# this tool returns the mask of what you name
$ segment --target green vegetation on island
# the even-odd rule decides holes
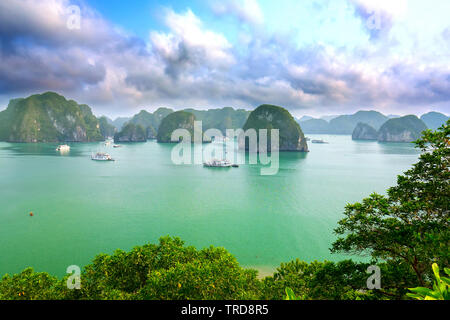
[[[296,151],[307,152],[308,148],[307,143],[301,128],[289,112],[289,111],[281,107],[270,105],[260,105],[258,108],[251,112],[244,126],[244,131],[251,129],[256,129],[259,140],[259,129],[268,129],[267,138],[268,143],[267,147],[267,151],[271,151],[270,132],[271,129],[279,129],[279,151]],[[245,147],[248,151],[249,146],[247,142]]]
[[[84,142],[101,141],[104,139],[100,131],[100,126],[99,122],[92,112],[89,106],[85,105],[80,105],[75,102],[53,92],[48,92],[24,98],[11,100],[6,110],[0,112],[0,140],[11,142]]]
[[[177,129],[185,129],[189,132],[191,136],[192,142],[194,138],[194,121],[196,120],[195,116],[191,113],[184,111],[178,111],[168,115],[168,116],[163,119],[159,127],[157,135],[157,141],[161,143],[166,143],[179,142],[177,141],[172,141],[171,138],[173,132]]]
[[[232,108],[224,108],[220,109],[200,110],[189,109],[181,110],[184,112],[194,115],[196,121],[202,121],[202,130],[205,131],[211,128],[218,129],[225,135],[226,133],[226,129],[235,129],[242,128],[250,113],[251,112],[240,109],[236,110]],[[175,112],[171,109],[167,108],[159,108],[154,113],[150,113],[144,110],[141,111],[130,119],[129,119],[127,123],[133,123],[141,126],[147,131],[147,139],[156,139],[159,129],[162,122],[166,117]],[[166,136],[161,141],[169,142],[170,138]],[[176,124],[175,128],[179,128]],[[177,121],[181,119],[179,117]]]
[[[334,117],[328,121],[324,118],[320,119],[316,119],[308,116],[304,116],[298,121],[301,126],[304,133],[309,134],[350,134],[362,137],[354,140],[379,140],[385,142],[409,142],[413,141],[419,137],[421,132],[427,128],[435,130],[444,124],[450,118],[442,113],[434,112],[430,112],[421,116],[420,120],[425,124],[425,127],[416,120],[411,121],[406,119],[399,121],[390,122],[389,129],[383,128],[383,134],[378,138],[378,133],[382,126],[390,120],[397,120],[403,117],[392,115],[386,116],[376,111],[359,111],[352,115],[343,115]],[[403,137],[394,135],[389,137],[388,131],[397,131],[394,127],[399,128],[403,127]],[[374,129],[377,133],[377,137],[373,139]],[[409,139],[408,135],[409,131],[413,133]],[[365,124],[365,127],[359,125],[359,123]],[[373,130],[368,127],[369,125]],[[367,134],[366,138],[363,137]]]
[[[123,126],[129,121],[132,119],[128,117],[119,117],[115,119],[110,123],[115,126],[117,130],[118,131],[122,130]]]
[[[147,132],[142,125],[136,124],[129,122],[124,126],[122,130],[114,135],[114,141],[118,143],[119,142],[143,142],[147,141]]]
[[[420,119],[426,124],[429,129],[435,130],[437,129],[444,124],[449,118],[449,117],[441,113],[437,112],[430,112],[423,115],[422,115]]]
[[[114,136],[117,130],[115,126],[111,124],[111,120],[104,116],[103,116],[99,118],[98,119],[100,128],[100,132],[104,139],[105,138],[106,139]]]
[[[358,124],[352,134],[352,139],[355,140],[377,140],[378,138],[378,131],[369,125],[364,123],[358,123]]]
[[[170,114],[173,113],[173,109],[162,108],[158,108],[154,113],[150,113],[144,110],[141,111],[126,122],[117,136],[129,142],[138,141],[142,141],[141,137],[137,140],[133,140],[130,134],[130,129],[136,129],[140,131],[140,128],[143,128],[145,132],[145,141],[148,139],[155,139],[160,125],[163,119]],[[128,126],[132,124],[135,126]],[[127,132],[121,132],[125,130]],[[125,138],[129,136],[129,139]]]
[[[239,129],[243,127],[250,113],[251,112],[241,109],[236,110],[230,107],[226,107],[228,108],[216,109],[203,110],[185,109],[184,111],[192,113],[196,118],[197,121],[202,121],[202,126],[204,131],[212,128],[220,130],[226,136],[226,129]]]
[[[89,106],[81,105],[54,92],[48,92],[24,98],[12,99],[6,110],[0,112],[0,141],[15,142],[86,142],[101,141],[108,137],[116,136],[123,141],[143,141],[141,134],[141,126],[145,132],[145,139],[156,139],[162,122],[168,115],[173,114],[174,110],[167,108],[159,108],[152,113],[142,110],[131,118],[119,117],[113,121],[104,116],[97,119],[93,114]],[[291,116],[288,111],[278,111],[279,115],[285,115],[284,119],[273,119],[282,130],[281,150],[307,151],[306,141],[302,141],[296,146],[293,140],[297,134],[303,138],[303,133],[320,134],[352,134],[353,140],[376,140],[384,142],[410,142],[420,137],[421,132],[427,128],[436,129],[449,119],[446,115],[436,112],[430,112],[424,115],[419,119],[414,116],[399,117],[393,116],[386,116],[376,111],[359,111],[352,115],[331,116],[320,119],[304,116],[299,120],[300,130],[292,123]],[[213,128],[218,129],[225,135],[227,129],[236,129],[254,126],[258,128],[274,128],[272,122],[250,119],[250,114],[261,111],[261,107],[271,108],[276,106],[263,105],[251,112],[241,109],[226,108],[205,110],[185,109],[184,112],[194,115],[196,121],[202,121],[202,127],[203,131]],[[169,142],[170,138],[166,128],[161,133],[159,141]],[[126,127],[130,123],[136,125]],[[177,124],[173,128],[180,128]],[[373,138],[376,131],[377,137]]]
[[[154,115],[144,110],[142,110],[131,119],[127,124],[131,123],[137,125],[135,126],[140,126],[145,129],[146,133],[146,138],[149,139],[154,139],[155,137],[156,131],[154,121]]]
[[[409,115],[404,117],[391,119],[389,120],[382,126],[378,132],[378,141],[383,142],[411,142],[416,140],[420,138],[424,130],[427,130],[427,127],[423,121],[413,115]]]

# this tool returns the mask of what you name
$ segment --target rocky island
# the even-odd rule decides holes
[[[449,117],[441,113],[437,112],[430,112],[423,115],[422,115],[420,119],[426,124],[428,128],[432,130],[436,130],[440,127],[446,123],[449,118]]]
[[[159,108],[153,114],[145,110],[141,110],[138,114],[135,115],[124,124],[120,132],[116,134],[115,139],[118,142],[138,142],[147,141],[147,139],[156,139],[157,133],[162,120],[168,115],[174,112],[172,109],[164,108]]]
[[[163,119],[159,127],[157,135],[157,142],[162,143],[172,143],[175,141],[171,141],[171,136],[173,131],[177,129],[184,129],[188,130],[191,135],[192,140],[194,137],[194,125],[195,117],[192,113],[184,111],[178,111],[168,115],[168,116]]]
[[[226,136],[226,129],[239,129],[243,127],[250,113],[250,111],[239,109],[236,110],[230,107],[219,109],[200,110],[190,109],[185,109],[184,111],[192,113],[195,117],[197,121],[202,121],[202,127],[204,131],[205,131],[211,128],[217,129],[221,131]]]
[[[428,130],[426,124],[415,115],[410,115],[399,118],[389,119],[380,129],[378,133],[378,141],[383,142],[411,142],[416,140],[420,138],[424,130]]]
[[[72,100],[68,100],[64,97],[54,92],[45,92],[47,93],[33,95],[29,97],[11,100],[6,110],[0,112],[0,141],[15,142],[27,142],[31,143],[42,142],[84,142],[103,141],[104,139],[100,131],[100,125],[98,119],[93,115],[89,106],[85,105],[80,105],[76,102]]]
[[[369,125],[365,123],[358,123],[352,134],[352,140],[377,140],[378,138],[378,133],[376,129]]]
[[[99,118],[98,119],[100,127],[100,132],[104,139],[105,138],[106,139],[114,136],[117,130],[115,126],[111,123],[113,122],[105,116],[103,116]]]
[[[243,128],[245,131],[252,128],[256,130],[259,136],[259,129],[268,129],[268,142],[267,151],[270,151],[270,129],[279,129],[279,151],[286,151],[309,152],[307,143],[301,128],[289,112],[289,111],[281,107],[272,105],[261,105],[250,114]],[[246,143],[245,150],[250,149]]]
[[[147,132],[145,128],[139,124],[137,125],[131,122],[126,124],[120,132],[115,134],[114,139],[115,143],[124,142],[143,142],[147,141]]]

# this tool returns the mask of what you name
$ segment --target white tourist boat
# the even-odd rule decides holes
[[[109,154],[100,152],[97,152],[94,156],[94,154],[91,155],[91,159],[95,161],[115,161]]]
[[[327,144],[329,143],[323,140],[313,140],[310,142],[317,144]]]
[[[204,162],[203,166],[204,165],[206,167],[231,167],[233,166],[231,162],[225,159],[221,160],[217,159],[212,159],[212,160]]]
[[[66,152],[70,151],[70,146],[66,145],[59,145],[56,149],[56,151],[62,152]]]

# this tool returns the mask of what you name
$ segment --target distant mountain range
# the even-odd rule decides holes
[[[323,119],[319,119],[304,117],[299,120],[298,121],[304,133],[309,134],[353,134],[354,131],[359,123],[367,124],[377,131],[379,130],[384,123],[391,119],[400,118],[399,116],[392,115],[386,116],[379,112],[375,111],[359,111],[351,115],[343,115],[332,118],[329,122]],[[431,112],[422,116],[421,119],[428,128],[435,130],[447,121],[449,117],[443,114],[436,112]]]
[[[97,118],[93,114],[90,107],[73,101],[53,92],[46,93],[33,95],[28,97],[11,100],[6,110],[0,112],[0,141],[19,142],[81,142],[100,141],[113,136],[120,142],[144,141],[157,138],[161,124],[165,118],[174,113],[174,109],[160,108],[153,113],[143,110],[130,118],[122,117],[112,120],[105,116]],[[389,141],[389,136],[401,129],[404,138],[415,137],[418,130],[425,128],[436,129],[449,119],[446,115],[436,112],[432,112],[425,114],[419,119],[415,117],[408,120],[394,116],[386,116],[376,111],[359,111],[352,115],[328,116],[318,119],[306,116],[297,121],[300,126],[302,133],[339,134],[353,134],[354,138],[359,139],[374,138],[375,134],[380,141]],[[243,109],[228,108],[203,110],[187,109],[181,110],[189,115],[189,120],[202,120],[203,132],[214,127],[226,134],[226,129],[244,128],[251,112]],[[380,138],[380,134],[384,134],[387,138]],[[265,110],[271,106],[267,106],[259,110]],[[175,126],[171,120],[171,126]],[[401,139],[397,137],[393,141]]]

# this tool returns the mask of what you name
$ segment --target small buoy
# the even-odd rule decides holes
[[[30,216],[34,216],[33,212],[30,212],[29,214]]]

